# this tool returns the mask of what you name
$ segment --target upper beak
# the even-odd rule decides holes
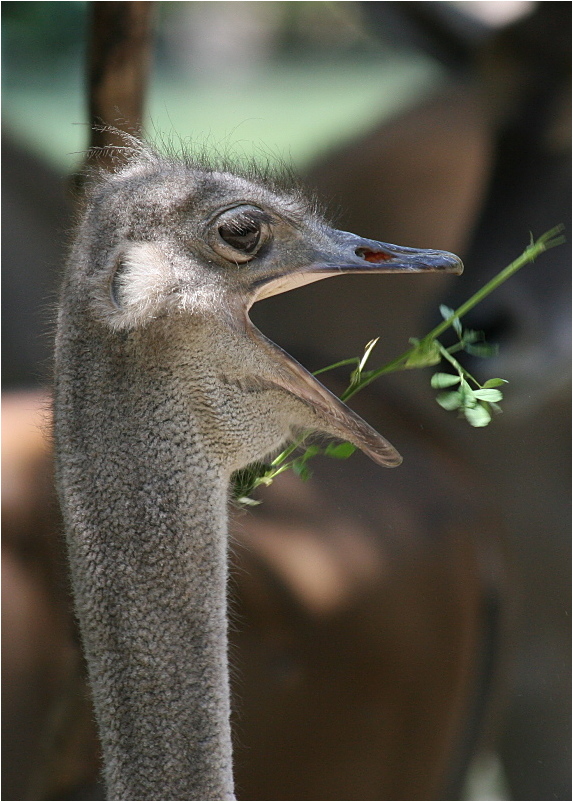
[[[348,273],[367,273],[371,274],[384,273],[443,272],[461,275],[463,271],[463,262],[454,254],[446,251],[410,248],[363,238],[348,232],[326,229],[324,243],[313,252],[307,264],[301,267],[286,266],[282,271],[258,279],[253,289],[254,293],[251,303],[325,278]]]

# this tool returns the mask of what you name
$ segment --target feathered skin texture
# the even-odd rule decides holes
[[[247,310],[265,286],[282,285],[284,275],[305,276],[310,265],[317,274],[306,281],[350,270],[380,273],[381,265],[365,263],[361,251],[374,252],[393,269],[424,269],[423,253],[431,269],[459,270],[459,260],[446,253],[413,251],[357,238],[348,246],[349,235],[333,231],[295,194],[281,194],[257,180],[163,156],[132,140],[128,166],[93,180],[76,234],[61,292],[55,355],[55,432],[58,486],[65,523],[74,593],[103,751],[105,778],[110,800],[216,800],[233,798],[227,655],[227,492],[231,472],[276,450],[297,429],[316,429],[351,440],[383,465],[400,461],[395,449],[252,327]]]

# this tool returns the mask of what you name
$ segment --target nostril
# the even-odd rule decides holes
[[[392,258],[390,254],[382,251],[377,251],[366,248],[358,248],[355,250],[355,254],[366,261],[370,263],[379,263],[390,260]]]

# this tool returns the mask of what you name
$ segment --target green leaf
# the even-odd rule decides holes
[[[451,411],[459,408],[462,404],[462,397],[459,391],[451,392],[440,393],[436,398],[437,403],[445,409]]]
[[[474,407],[466,407],[464,410],[464,414],[468,422],[474,427],[483,427],[488,425],[491,420],[491,415],[485,404],[478,404]]]
[[[484,383],[483,388],[486,389],[501,386],[509,381],[499,378],[493,378],[488,380]]]
[[[310,445],[306,447],[304,452],[301,456],[297,458],[297,461],[301,462],[306,462],[311,458],[322,452],[321,446],[315,445]]]
[[[475,397],[474,392],[466,380],[462,379],[460,386],[461,405],[465,408],[472,408],[476,406],[478,402]]]
[[[503,394],[499,390],[495,389],[484,389],[480,390],[474,390],[474,396],[480,400],[488,402],[500,402],[503,398]]]
[[[362,358],[358,366],[358,372],[361,373],[373,349],[377,344],[380,338],[378,337],[369,342],[365,347],[364,353]]]
[[[499,350],[499,346],[495,344],[494,345],[483,342],[485,343],[473,344],[464,344],[464,350],[471,355],[483,358],[491,357],[497,355]]]
[[[431,379],[431,384],[432,388],[436,389],[440,389],[456,385],[461,382],[461,377],[458,375],[442,373],[435,373]]]
[[[427,343],[423,341],[415,343],[416,347],[414,351],[409,355],[404,365],[407,368],[414,368],[437,365],[441,360],[441,355],[438,341],[433,340]]]
[[[463,334],[463,338],[462,339],[464,344],[470,343],[474,343],[481,340],[484,341],[484,336],[483,332],[469,329],[466,329]]]
[[[449,320],[455,313],[455,311],[446,305],[442,304],[439,308],[442,316],[445,320]],[[458,336],[458,337],[462,337],[462,325],[458,317],[454,317],[454,318],[451,324]]]
[[[293,461],[292,468],[295,474],[299,476],[302,481],[307,481],[313,475],[311,470],[302,459],[298,459]]]
[[[338,444],[332,443],[327,446],[324,452],[327,456],[337,459],[346,459],[352,455],[356,451],[356,446],[348,442],[344,442]]]
[[[360,384],[364,380],[368,378],[372,373],[372,371],[366,372],[364,368],[368,359],[373,349],[379,341],[379,337],[368,342],[366,346],[362,357],[358,362],[357,367],[350,373],[350,387]]]

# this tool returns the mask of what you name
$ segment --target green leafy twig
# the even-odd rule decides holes
[[[431,385],[434,389],[446,390],[437,396],[436,400],[446,411],[458,410],[473,427],[484,427],[491,421],[492,413],[502,411],[498,405],[504,396],[497,388],[508,382],[504,379],[496,378],[489,379],[482,385],[453,357],[453,353],[462,349],[475,356],[487,357],[497,353],[497,348],[485,342],[482,333],[468,329],[464,330],[458,317],[454,317],[452,325],[458,337],[459,343],[446,348],[436,340],[441,358],[445,359],[456,370],[457,374],[437,372],[432,376]],[[451,319],[453,311],[442,304],[440,311],[445,320]],[[472,389],[472,384],[478,389]],[[457,386],[456,390],[450,389]]]
[[[499,387],[506,383],[505,379],[491,378],[482,385],[454,358],[453,353],[463,350],[475,356],[487,357],[497,353],[496,347],[486,343],[482,333],[463,328],[460,319],[525,265],[532,262],[545,251],[563,243],[566,239],[561,235],[563,225],[552,229],[528,245],[522,254],[455,310],[443,305],[439,307],[443,320],[422,339],[410,338],[411,348],[387,364],[375,370],[365,370],[365,366],[379,338],[372,340],[366,345],[363,356],[343,360],[317,371],[314,375],[348,365],[356,365],[350,376],[349,385],[340,398],[345,401],[383,375],[405,369],[434,366],[445,360],[455,369],[455,373],[436,372],[432,377],[430,386],[441,391],[435,400],[446,410],[457,410],[473,427],[483,427],[489,423],[493,412],[500,412],[499,403],[503,397]],[[319,454],[340,459],[348,458],[356,449],[352,444],[345,442],[320,446],[315,444],[307,445],[302,454],[292,457],[303,446],[310,433],[304,433],[268,463],[257,463],[233,474],[234,496],[239,503],[250,505],[259,504],[248,495],[260,485],[269,485],[279,474],[291,469],[304,480],[311,476],[308,461]],[[451,327],[459,339],[453,346],[445,347],[437,338]]]
[[[540,255],[547,250],[563,243],[565,239],[561,234],[564,226],[557,226],[544,234],[534,242],[532,238],[530,243],[520,256],[487,283],[449,316],[428,333],[422,340],[411,340],[415,346],[386,365],[376,370],[369,372],[358,385],[342,395],[342,399],[346,400],[368,385],[377,378],[388,373],[408,368],[439,364],[438,349],[435,342],[441,334],[454,325],[454,319],[460,319],[520,269],[533,261]]]

